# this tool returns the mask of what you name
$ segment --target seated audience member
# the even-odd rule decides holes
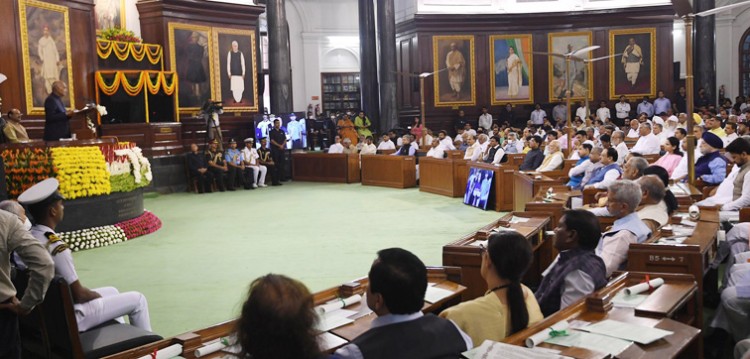
[[[355,147],[356,149],[356,153],[360,153],[365,144],[366,138],[367,137],[363,135],[359,135],[358,137],[358,141]]]
[[[515,154],[523,152],[523,141],[518,140],[517,133],[513,132],[508,132],[505,143],[503,144],[503,148],[504,152],[510,154]]]
[[[131,325],[149,331],[151,328],[147,301],[144,295],[135,291],[122,293],[113,287],[103,287],[92,290],[83,286],[76,272],[71,251],[66,243],[62,241],[55,232],[57,225],[62,222],[64,212],[63,197],[58,191],[59,183],[57,179],[49,178],[25,190],[18,198],[19,202],[27,207],[33,219],[34,225],[31,229],[31,234],[48,250],[54,262],[55,275],[64,279],[70,287],[79,331],[84,332],[101,324],[113,320],[122,321],[121,317],[128,315]]]
[[[658,154],[660,151],[660,141],[658,137],[651,132],[651,126],[646,123],[641,124],[639,129],[640,137],[636,143],[631,149],[631,152],[639,153],[643,155]]]
[[[636,119],[632,119],[630,122],[630,127],[626,137],[629,138],[636,138],[640,137],[639,126],[640,128],[640,122]]]
[[[395,144],[391,141],[389,136],[387,134],[382,136],[382,139],[377,148],[377,150],[394,150],[396,149]]]
[[[581,298],[607,285],[606,276],[606,268],[602,259],[593,252],[601,236],[599,221],[593,214],[584,210],[567,210],[563,214],[554,230],[553,245],[560,253],[551,265],[545,270],[543,278],[535,294],[541,310],[545,317],[567,307]]]
[[[254,280],[250,285],[248,297],[243,305],[240,317],[237,321],[237,342],[241,349],[239,358],[268,359],[319,359],[324,357],[320,349],[315,326],[318,320],[314,307],[313,297],[305,285],[298,281],[282,275],[269,274]]]
[[[605,151],[602,151],[600,162],[602,166],[593,172],[590,179],[586,182],[582,182],[582,186],[586,188],[607,189],[609,186],[620,178],[622,171],[616,161],[618,157],[617,151],[613,148],[610,148]]]
[[[243,175],[244,169],[244,164],[241,157],[241,152],[237,147],[237,142],[233,137],[229,142],[229,147],[225,153],[225,162],[228,167],[229,189],[236,189],[243,185],[245,189],[249,189],[253,188],[245,184]]]
[[[344,153],[344,147],[342,144],[341,136],[337,135],[336,135],[334,140],[334,144],[333,144],[329,147],[328,152],[330,154],[339,154]]]
[[[607,134],[604,134],[599,137],[599,147],[606,149],[612,147],[611,140],[611,136]]]
[[[267,187],[265,180],[267,172],[267,167],[260,164],[259,160],[260,156],[254,146],[254,138],[248,138],[244,141],[246,146],[242,151],[242,160],[246,166],[244,172],[246,186],[251,186],[252,188],[263,187]]]
[[[349,138],[344,138],[341,143],[343,148],[342,153],[345,154],[352,154],[357,153],[357,149],[356,147]]]
[[[663,200],[666,206],[669,217],[678,209],[679,204],[676,198],[669,188],[669,176],[666,170],[662,167],[656,165],[652,165],[643,170],[643,176],[653,175],[659,178],[664,186],[665,190],[665,195]]]
[[[669,219],[668,207],[664,200],[666,194],[666,190],[662,181],[658,176],[652,175],[645,175],[636,180],[641,189],[642,197],[640,204],[636,211],[638,217],[642,220],[651,220],[657,223],[659,227],[666,225]]]
[[[524,157],[524,159],[519,169],[522,171],[533,171],[537,169],[542,163],[544,159],[544,155],[539,148],[542,142],[542,138],[540,136],[534,135],[528,141],[529,150]]]
[[[558,132],[550,129],[547,133],[545,140],[548,144],[553,141],[558,141],[558,146],[559,144],[559,137]],[[549,147],[545,146],[544,152],[545,156],[550,153],[549,152]]]
[[[377,149],[373,143],[373,139],[372,136],[369,136],[365,137],[364,142],[359,153],[361,154],[359,155],[372,155],[377,153]]]
[[[579,186],[585,174],[585,170],[593,164],[589,159],[590,153],[593,148],[591,144],[588,143],[584,143],[580,145],[579,144],[577,152],[578,156],[578,160],[573,168],[569,171],[568,175],[570,179],[566,186],[573,188]]]
[[[663,125],[656,123],[653,126],[652,131],[655,136],[656,136],[660,143],[663,143],[669,136],[666,135],[669,133],[664,132],[664,130]]]
[[[6,138],[9,143],[18,143],[27,142],[30,140],[26,130],[20,122],[22,114],[21,114],[20,110],[13,108],[8,113],[8,120],[3,128],[3,133],[5,134]]]
[[[679,148],[680,141],[675,137],[668,137],[662,144],[661,148],[664,150],[665,154],[658,159],[654,164],[655,165],[660,166],[666,169],[669,175],[673,173],[675,168],[676,168],[681,160],[683,155]]]
[[[645,158],[636,156],[631,156],[625,163],[622,168],[622,179],[635,180],[639,178],[643,175],[643,171],[649,166],[648,162]]]
[[[438,138],[441,144],[445,150],[456,150],[456,148],[453,143],[452,138],[448,137],[446,131],[440,131],[438,134]]]
[[[730,155],[736,167],[738,167],[738,171],[732,181],[732,197],[730,201],[726,202],[722,202],[721,211],[739,211],[740,208],[750,206],[750,142],[743,137],[735,140],[726,148],[726,152]],[[723,181],[723,183],[730,181]]]
[[[209,143],[209,148],[205,153],[206,160],[208,164],[208,168],[216,182],[218,188],[220,192],[224,192],[227,187],[229,169],[225,161],[222,153],[218,148],[218,142],[214,140]],[[231,191],[236,190],[231,187],[227,188]]]
[[[208,164],[205,155],[200,153],[197,144],[194,143],[190,145],[191,151],[187,155],[188,166],[191,176],[197,179],[198,183],[198,193],[212,193],[211,185],[213,181],[213,174],[208,168]]]
[[[461,149],[460,148],[464,143],[465,142],[464,137],[465,132],[463,127],[458,127],[457,126],[456,131],[457,134],[453,140],[453,143],[456,148],[457,149]]]
[[[368,331],[362,334],[334,353],[334,358],[395,358],[423,359],[434,358],[459,358],[463,352],[473,348],[472,340],[451,321],[429,314],[425,315],[421,312],[427,287],[427,272],[424,263],[412,253],[400,248],[390,248],[378,252],[378,258],[374,261],[368,274],[369,282],[366,294],[367,306],[378,316],[372,322]]]
[[[750,297],[746,294],[750,287],[750,263],[743,263],[734,265],[726,271],[731,271],[727,285],[721,292],[721,300],[714,317],[709,326],[714,329],[713,334],[706,339],[705,358],[724,358],[723,352],[726,342],[730,338],[736,341],[750,338]],[[750,255],[740,255],[746,262]]]
[[[277,178],[276,172],[274,169],[275,165],[276,165],[272,158],[270,149],[268,149],[267,144],[267,139],[264,137],[260,139],[260,146],[257,150],[259,157],[259,161],[260,165],[267,167],[267,171],[271,173],[272,181],[272,186],[281,186],[282,184],[279,178]]]
[[[390,155],[409,156],[413,156],[417,153],[415,147],[411,146],[410,137],[408,136],[403,136],[402,139],[402,144],[398,151],[397,151]]]
[[[477,141],[477,137],[472,135],[467,135],[467,142],[469,146],[466,148],[465,153],[463,159],[469,161],[474,162],[478,161],[481,157],[482,153],[481,147]]]
[[[734,225],[726,234],[726,240],[719,242],[717,252],[714,260],[711,264],[711,269],[718,269],[721,263],[726,260],[726,264],[724,274],[724,278],[722,281],[722,288],[726,287],[729,281],[731,272],[730,268],[737,264],[736,259],[739,254],[750,251],[750,244],[748,238],[750,238],[750,223],[746,222],[742,222]],[[750,266],[750,261],[742,264]]]
[[[489,145],[483,157],[484,163],[490,163],[495,165],[499,165],[506,160],[505,153],[499,143],[499,136],[493,136],[489,141]]]
[[[695,168],[695,174],[696,178],[700,178],[706,185],[717,185],[726,179],[726,169],[728,161],[724,155],[719,150],[723,148],[723,141],[716,135],[710,132],[705,132],[702,137],[703,141],[699,144],[701,153],[704,155],[696,161]]]
[[[414,148],[415,152],[416,153],[419,149],[419,145],[414,135],[408,134],[406,135],[404,135],[409,137],[410,145]]]
[[[624,164],[626,156],[631,152],[624,141],[624,132],[620,131],[616,131],[611,135],[612,144],[618,155],[618,159],[617,164],[620,165]]]
[[[552,171],[562,168],[564,161],[564,155],[561,151],[559,143],[557,140],[552,140],[548,145],[549,154],[544,158],[542,163],[536,170],[537,172]]]
[[[501,232],[492,234],[489,238],[486,250],[482,248],[480,273],[487,285],[488,289],[484,296],[447,309],[440,314],[441,317],[451,320],[470,336],[475,345],[479,345],[486,340],[501,341],[506,337],[526,328],[544,318],[532,291],[520,282],[531,264],[533,253],[531,246],[524,236],[516,232]]]
[[[472,124],[469,122],[468,122],[464,124],[464,132],[469,134],[470,135],[477,136],[477,131],[472,128]]]
[[[650,229],[644,223],[635,212],[642,199],[642,192],[638,184],[629,180],[622,180],[614,183],[608,188],[607,201],[607,210],[616,219],[611,229],[601,236],[596,252],[602,259],[606,267],[606,276],[608,277],[616,270],[624,268],[630,243],[641,243],[647,239],[651,233]]]
[[[488,146],[489,144],[489,139],[488,135],[484,134],[479,134],[477,137],[477,141],[479,145],[482,154],[485,154]]]
[[[727,122],[724,128],[726,135],[727,136],[723,138],[724,144],[725,148],[726,147],[739,137],[738,133],[737,132],[737,123],[735,122]]]
[[[590,151],[588,162],[590,162],[588,165],[585,161],[582,165],[585,165],[583,176],[577,186],[570,188],[577,190],[581,190],[585,184],[589,182],[593,173],[604,165],[601,162],[601,155],[604,149],[596,147]]]
[[[680,146],[683,152],[683,156],[681,160],[675,168],[670,176],[670,180],[677,182],[682,181],[686,179],[688,174],[688,157],[687,152],[688,142],[688,138],[683,139]],[[694,160],[697,161],[702,155],[698,146],[695,146],[694,155]],[[692,137],[693,144],[696,144],[696,139]]]
[[[431,147],[428,151],[425,157],[429,157],[441,159],[445,157],[445,152],[444,148],[439,139],[440,138],[434,138],[432,142]]]

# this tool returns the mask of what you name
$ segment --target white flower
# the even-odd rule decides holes
[[[97,104],[96,107],[96,108],[98,112],[101,116],[104,116],[108,114],[105,106],[102,106]]]

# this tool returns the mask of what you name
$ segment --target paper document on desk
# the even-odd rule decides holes
[[[663,244],[668,245],[681,244],[689,238],[686,236],[673,236],[671,237],[667,237],[658,239],[656,243],[657,244]]]
[[[488,240],[479,240],[471,243],[469,245],[477,247],[484,246],[486,249],[488,245]]]
[[[498,232],[509,231],[517,232],[517,230],[513,228],[499,226],[497,227],[492,229],[491,232],[496,233]]]
[[[359,313],[356,311],[341,309],[335,311],[324,314],[319,316],[319,320],[316,329],[321,332],[325,332],[348,324],[353,322],[354,320],[348,317]]]
[[[565,358],[564,356],[558,355],[559,351],[543,348],[539,348],[543,350],[525,348],[509,344],[485,340],[482,345],[466,352],[462,353],[463,356],[470,359],[550,359]]]
[[[433,304],[450,296],[455,293],[451,291],[433,286],[428,286],[426,291],[424,300],[429,303]]]
[[[645,294],[627,295],[624,290],[619,291],[612,299],[612,304],[616,307],[633,308],[637,306],[643,302],[649,296]]]
[[[592,333],[596,333],[612,337],[636,342],[642,344],[647,345],[674,333],[673,332],[656,328],[637,325],[608,319],[588,326],[580,329]]]
[[[348,343],[348,341],[336,335],[332,334],[328,332],[323,332],[317,336],[317,340],[322,351],[328,351],[339,347],[344,345]]]
[[[577,347],[591,350],[605,354],[609,354],[614,356],[622,352],[633,343],[629,341],[598,334],[583,332],[575,330],[569,330],[569,336],[558,336],[550,338],[544,341],[547,343],[559,345],[567,347]]]
[[[509,222],[510,224],[521,223],[525,223],[529,221],[529,218],[513,216]]]

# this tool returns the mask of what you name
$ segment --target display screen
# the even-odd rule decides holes
[[[492,188],[492,183],[494,176],[494,171],[489,169],[483,169],[471,167],[467,181],[464,198],[464,204],[479,208],[486,210],[487,208]]]
[[[303,149],[307,147],[307,127],[308,125],[303,112],[290,113],[271,116],[267,115],[256,115],[254,121],[256,144],[258,148],[261,138],[267,138],[270,131],[273,127],[273,123],[275,119],[281,119],[281,130],[285,132],[287,139],[287,149]],[[270,139],[266,144],[270,147]]]

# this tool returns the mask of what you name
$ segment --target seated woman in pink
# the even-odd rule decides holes
[[[673,170],[677,167],[681,160],[683,155],[681,151],[679,150],[680,142],[676,137],[669,137],[662,143],[661,147],[666,153],[655,162],[654,164],[662,167],[666,169],[671,177]]]

